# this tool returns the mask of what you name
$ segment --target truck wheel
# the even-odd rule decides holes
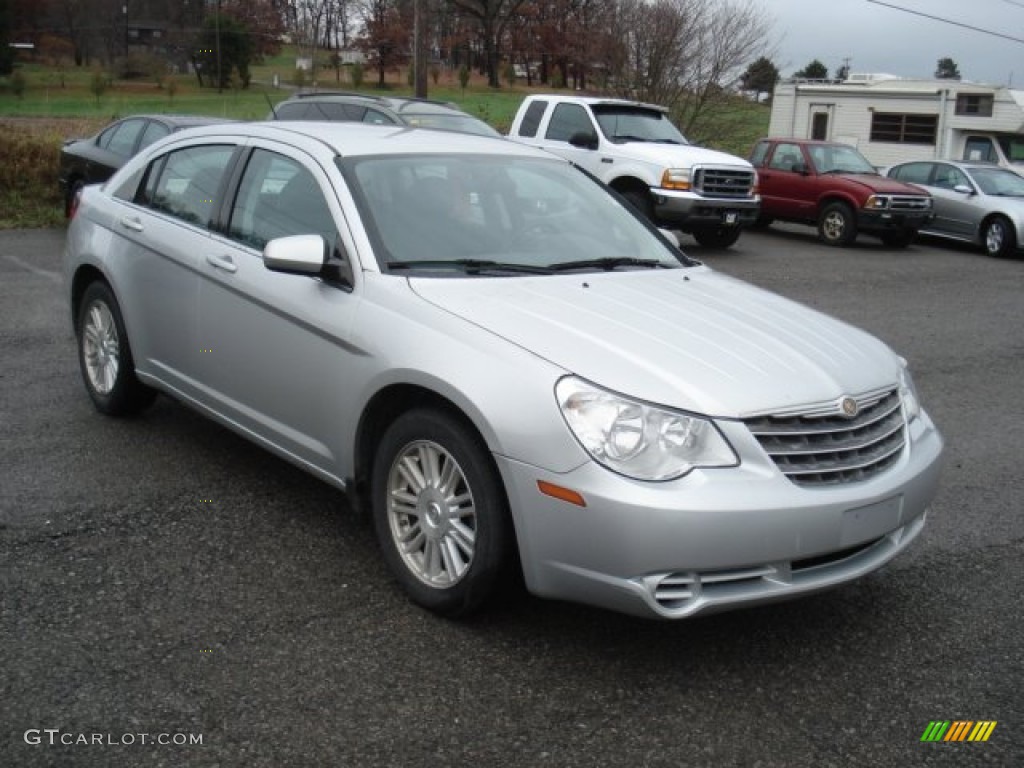
[[[883,243],[891,247],[900,248],[905,248],[916,238],[917,230],[899,230],[901,231],[885,232],[880,236]]]
[[[853,212],[847,204],[840,202],[834,202],[827,205],[821,212],[818,223],[819,238],[829,246],[845,246],[850,244],[856,239],[857,233],[855,220]]]
[[[639,213],[649,221],[654,222],[654,214],[649,191],[645,189],[641,189],[637,187],[633,187],[620,191],[623,198]]]
[[[1010,255],[1017,248],[1017,238],[1013,225],[1005,217],[997,215],[991,218],[984,226],[982,240],[987,255],[1000,258]]]
[[[739,227],[709,227],[705,228],[695,229],[692,233],[693,236],[701,246],[710,249],[724,249],[733,245],[739,238],[741,231]]]
[[[471,430],[445,412],[432,409],[417,409],[401,415],[385,432],[376,451],[371,484],[373,518],[379,543],[387,565],[412,600],[435,613],[452,617],[466,615],[480,606],[508,575],[514,533],[501,481],[489,458],[487,447]]]

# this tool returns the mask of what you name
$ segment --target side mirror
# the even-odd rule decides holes
[[[330,258],[327,244],[322,236],[316,234],[288,236],[275,239],[267,243],[263,252],[264,266],[271,271],[292,274],[318,276],[328,282],[338,284],[347,288],[354,286],[354,278],[350,261],[345,257],[344,250],[339,243],[334,259]]]
[[[973,195],[973,190],[970,186],[963,184],[959,184],[953,187],[953,191],[959,193],[969,195]]]
[[[806,164],[803,162],[795,162],[791,164],[791,170],[796,173],[803,175],[808,175],[808,170]]]
[[[591,131],[579,131],[570,135],[569,144],[576,147],[585,149],[594,150],[598,148],[599,144],[597,135]]]
[[[326,243],[320,235],[294,235],[275,239],[268,242],[263,250],[263,261],[266,268],[272,271],[292,274],[319,275],[323,270],[327,260]]]

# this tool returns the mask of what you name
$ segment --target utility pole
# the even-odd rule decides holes
[[[429,0],[414,0],[414,16],[413,47],[414,59],[413,63],[414,73],[414,95],[418,98],[426,98],[428,94],[427,77],[426,33],[424,29],[424,13],[423,6]]]

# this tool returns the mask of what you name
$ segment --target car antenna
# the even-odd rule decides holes
[[[277,115],[275,107],[270,99],[268,94],[264,91],[264,96],[269,106],[273,115],[275,121],[279,119]]]

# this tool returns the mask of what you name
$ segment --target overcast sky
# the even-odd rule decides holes
[[[881,72],[907,77],[933,77],[938,58],[949,57],[956,62],[964,79],[1024,88],[1024,43],[1011,41],[893,9],[887,6],[898,6],[1024,40],[1024,0],[884,0],[885,6],[864,0],[760,0],[774,23],[775,54],[771,57],[783,76],[788,76],[816,58],[827,66],[831,76],[849,56],[852,73]]]

